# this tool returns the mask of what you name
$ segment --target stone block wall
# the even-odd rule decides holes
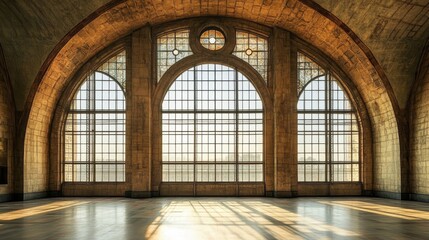
[[[380,1],[358,0],[349,1],[333,0],[313,0],[340,19],[349,26],[370,49],[382,66],[388,78],[399,104],[402,110],[406,108],[407,100],[414,81],[415,73],[418,63],[420,54],[429,35],[428,27],[429,11],[429,5],[420,1]]]
[[[14,104],[12,98],[7,67],[5,63],[2,50],[0,45],[0,172],[0,202],[9,200],[12,198],[13,188],[13,156],[14,147],[13,149],[14,137]]]
[[[211,1],[179,2],[154,0],[145,2],[123,1],[103,11],[79,24],[67,37],[68,41],[60,43],[57,47],[57,51],[50,55],[41,70],[42,74],[37,77],[28,100],[28,104],[23,114],[23,124],[19,127],[24,133],[20,148],[22,152],[20,159],[24,164],[24,192],[29,194],[48,191],[49,147],[49,134],[55,109],[62,92],[73,74],[88,60],[98,52],[110,44],[140,27],[145,23],[154,24],[185,18],[209,15],[233,17],[253,21],[267,26],[283,28],[315,46],[336,62],[339,66],[352,80],[365,103],[372,126],[374,157],[374,189],[381,192],[401,193],[403,189],[401,166],[402,162],[401,135],[397,119],[398,108],[394,94],[382,69],[369,50],[344,24],[330,15],[304,4],[300,1],[292,0],[283,3],[279,1],[266,2],[254,1],[231,1],[226,4],[222,1]]]
[[[414,100],[413,105],[413,115],[410,122],[411,126],[410,153],[410,178],[411,182],[410,186],[413,199],[420,200],[429,201],[429,96],[429,48],[427,47],[422,57],[417,82],[418,86],[411,100]]]

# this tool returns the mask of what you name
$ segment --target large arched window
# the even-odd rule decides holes
[[[125,95],[125,52],[122,52],[112,58],[96,70],[88,74],[85,80],[75,94],[70,106],[64,128],[64,151],[63,168],[65,182],[121,182],[125,181],[125,110],[126,106]]]
[[[324,69],[302,53],[298,53],[298,95],[299,93],[298,108],[298,182],[351,182],[360,181],[359,172],[360,172],[359,157],[359,136],[358,125],[356,117],[356,112],[349,99],[336,78],[331,71]]]
[[[357,89],[353,88],[353,84],[335,64],[324,60],[323,54],[282,29],[275,29],[239,21],[191,20],[143,27],[95,56],[78,73],[76,79],[79,84],[69,84],[60,100],[53,123],[51,152],[54,165],[50,168],[52,181],[63,180],[56,187],[66,195],[86,195],[88,191],[95,195],[160,196],[282,196],[297,195],[313,194],[314,186],[321,186],[316,194],[358,194],[372,185],[370,148],[366,144],[371,140],[368,119]],[[296,58],[284,58],[284,52]],[[157,41],[145,41],[153,36]],[[276,49],[273,55],[268,49]]]
[[[220,64],[204,64],[193,67],[184,72],[173,82],[165,96],[162,106],[162,182],[263,182],[263,105],[259,95],[252,83],[242,74],[235,69]]]

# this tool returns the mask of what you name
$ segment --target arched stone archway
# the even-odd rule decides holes
[[[428,94],[429,88],[429,42],[427,42],[421,58],[417,78],[413,90],[414,94],[410,95],[410,108],[412,112],[409,119],[410,129],[410,187],[411,199],[421,201],[429,202],[429,190],[428,177],[429,177],[427,164],[428,158],[429,142],[426,140],[429,127],[429,110],[428,99],[424,97]]]
[[[0,44],[0,201],[6,201],[11,199],[10,195],[8,195],[14,191],[14,185],[15,181],[20,180],[20,176],[14,174],[13,169],[19,166],[14,166],[13,159],[14,155],[13,153],[15,137],[14,133],[15,125],[15,105],[7,67],[4,58],[2,46]]]
[[[406,190],[406,174],[402,174],[406,165],[403,146],[400,141],[403,131],[400,121],[397,104],[390,86],[380,66],[370,52],[346,26],[331,15],[324,14],[322,10],[298,0],[261,2],[257,1],[203,1],[187,2],[165,1],[125,1],[121,0],[110,3],[100,11],[95,13],[75,27],[58,45],[48,58],[39,73],[27,102],[21,125],[19,151],[22,155],[24,182],[22,189],[23,193],[48,192],[49,131],[56,105],[68,80],[88,59],[111,43],[145,24],[153,24],[191,17],[206,16],[224,16],[245,19],[269,26],[287,29],[324,52],[338,64],[350,77],[362,95],[372,122],[373,142],[374,172],[375,179],[373,189],[388,196],[396,197]]]

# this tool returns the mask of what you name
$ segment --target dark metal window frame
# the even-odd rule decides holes
[[[190,31],[189,28],[180,28],[169,32],[163,33],[157,37],[156,45],[154,46],[156,50],[157,81],[159,81],[166,71],[177,62],[184,58],[193,54],[191,48],[189,39],[190,35]],[[173,44],[169,43],[173,41]],[[166,57],[161,57],[164,55]]]
[[[67,130],[70,119],[65,121],[63,133],[64,153],[62,164],[63,171],[63,182],[72,182],[76,183],[83,182],[99,183],[120,182],[125,182],[125,174],[126,168],[125,164],[126,154],[126,92],[123,85],[115,78],[104,71],[94,70],[87,74],[84,81],[79,86],[78,92],[74,93],[70,108],[66,114],[68,119],[71,118],[73,131]],[[102,99],[109,101],[114,100],[116,108],[118,105],[118,101],[117,97],[118,91],[110,89],[96,89],[96,73],[109,77],[108,80],[101,80],[109,82],[113,81],[123,94],[123,109],[111,109],[110,106],[106,109],[96,109],[95,104],[97,100],[95,95],[96,91],[107,92],[109,95],[111,91],[115,92],[116,99]],[[96,137],[105,135],[106,132],[110,136],[123,136],[123,152],[119,153],[117,148],[118,142],[114,144],[116,147],[114,153],[115,161],[96,161],[96,153],[105,154],[96,151]],[[121,124],[123,125],[123,131],[113,131],[107,130],[96,131],[97,114],[115,114],[114,120],[123,122],[114,124],[116,127]],[[87,149],[85,155],[87,155],[87,161],[79,162],[75,159],[76,154],[81,154],[76,149],[77,145],[75,138],[78,136],[86,136],[88,139],[85,145]],[[103,168],[114,164],[115,168],[114,175],[116,179],[98,180],[97,172],[97,167],[100,166]],[[87,105],[85,109],[75,109],[74,106],[78,94],[85,83],[88,84],[88,91],[86,99]],[[78,114],[84,114],[88,115],[86,126],[87,130],[78,134],[74,129],[76,126],[74,117]],[[74,168],[83,165],[87,167],[85,180],[76,178]],[[67,162],[66,155],[66,146],[71,144],[73,159]],[[118,180],[118,167],[122,167],[123,171],[123,178]],[[71,177],[67,177],[66,165],[72,166]],[[67,143],[65,139],[69,133],[72,137],[72,143]],[[118,160],[118,154],[122,154],[123,161]],[[118,118],[121,114],[124,118]],[[109,141],[108,145],[112,145]],[[101,145],[106,144],[101,142]]]
[[[333,99],[332,94],[332,82],[335,82],[342,91],[344,95],[348,97],[348,95],[342,88],[341,84],[337,79],[333,77],[333,73],[329,69],[325,69],[318,66],[322,71],[322,74],[315,76],[310,80],[305,83],[299,91],[297,104],[299,104],[301,95],[305,92],[308,85],[322,77],[325,77],[325,86],[324,92],[326,97],[324,103],[325,109],[318,110],[303,110],[297,109],[298,121],[298,127],[300,124],[300,120],[304,122],[304,123],[300,125],[305,125],[305,119],[300,119],[300,115],[311,114],[321,114],[325,118],[316,120],[323,120],[325,124],[324,125],[325,132],[321,135],[325,137],[325,147],[324,151],[325,155],[325,162],[315,161],[317,162],[300,162],[298,158],[298,182],[309,182],[313,183],[318,182],[326,182],[330,183],[335,182],[361,182],[361,161],[359,152],[357,154],[357,161],[353,161],[354,159],[350,161],[332,161],[334,152],[333,136],[342,132],[332,130],[333,123],[332,115],[337,114],[349,114],[353,116],[351,124],[356,124],[356,130],[344,131],[342,135],[348,134],[349,136],[358,135],[358,152],[360,149],[360,133],[357,120],[357,112],[349,98],[348,101],[350,105],[350,110],[345,109],[339,110],[332,109],[332,103],[337,99]],[[306,180],[306,165],[312,166],[313,165],[325,165],[324,179],[320,180],[320,175],[318,176],[318,180]],[[344,165],[342,166],[350,165],[350,175],[351,181],[335,181],[333,166],[335,165]],[[306,130],[299,130],[299,127],[297,130],[297,136],[308,136],[308,134],[312,137],[315,133],[311,132],[306,134]],[[357,165],[358,177],[357,179],[353,179],[353,165]],[[304,172],[303,181],[300,181],[300,175],[299,166],[303,166]],[[305,54],[298,52],[298,54],[301,54],[308,58],[309,57]],[[301,153],[298,148],[297,155]],[[351,149],[353,148],[353,144],[351,141]],[[343,168],[343,180],[345,174]],[[300,86],[299,79],[298,77],[298,86]],[[352,154],[353,150],[349,153]],[[305,139],[303,144],[305,145]],[[300,144],[298,140],[298,145]]]
[[[264,119],[264,115],[263,104],[258,92],[254,90],[258,97],[261,105],[261,110],[239,110],[239,82],[244,80],[239,80],[238,76],[239,72],[236,68],[231,68],[234,72],[234,80],[235,84],[234,89],[234,99],[235,105],[233,110],[197,110],[196,108],[198,100],[198,90],[197,83],[198,81],[197,72],[193,66],[193,85],[193,102],[194,110],[166,110],[162,109],[161,114],[193,114],[193,134],[194,138],[193,147],[193,161],[179,162],[161,161],[162,166],[167,165],[176,165],[185,164],[192,165],[193,173],[193,179],[186,181],[167,181],[163,179],[163,182],[177,182],[202,183],[207,182],[214,183],[249,182],[247,183],[256,182],[264,182],[264,174],[263,139],[264,133],[263,129]],[[226,162],[208,162],[196,161],[198,152],[197,146],[198,144],[197,140],[198,134],[197,128],[198,124],[197,122],[199,114],[223,114],[221,113],[230,114],[234,114],[235,118],[234,145],[234,153],[235,161],[233,162],[226,161]],[[259,132],[262,139],[262,152],[260,153],[263,161],[250,162],[252,161],[244,162],[239,160],[239,133],[258,133],[255,131],[239,131],[240,114],[247,114],[245,113],[260,114],[263,116],[259,119],[261,122],[261,129]],[[251,181],[239,180],[240,171],[239,170],[240,166],[244,166],[246,165],[260,165],[262,177],[260,181]],[[216,180],[216,166],[221,164],[230,165],[234,164],[235,168],[235,175],[233,181],[220,181]],[[215,165],[214,175],[214,181],[198,181],[196,167],[199,165]],[[246,78],[245,79],[254,87],[252,83]],[[192,69],[189,69],[183,73],[186,73]],[[160,125],[164,126],[164,122]],[[255,176],[257,173],[255,169]],[[221,64],[220,66],[226,66]]]
[[[263,79],[267,82],[268,72],[268,51],[269,47],[267,38],[247,30],[240,29],[236,29],[236,44],[234,49],[233,54],[244,61],[248,63],[261,75]],[[252,40],[256,42],[256,47],[251,44]],[[250,49],[251,53],[249,56],[246,52]],[[243,47],[246,49],[239,49]]]

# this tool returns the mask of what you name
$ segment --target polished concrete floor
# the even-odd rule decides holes
[[[218,240],[229,239],[391,239],[429,239],[429,204],[420,202],[402,201],[374,198],[298,198],[288,199],[266,198],[163,198],[141,199],[113,198],[52,198],[20,202],[0,203],[0,239],[116,239],[214,239]]]

